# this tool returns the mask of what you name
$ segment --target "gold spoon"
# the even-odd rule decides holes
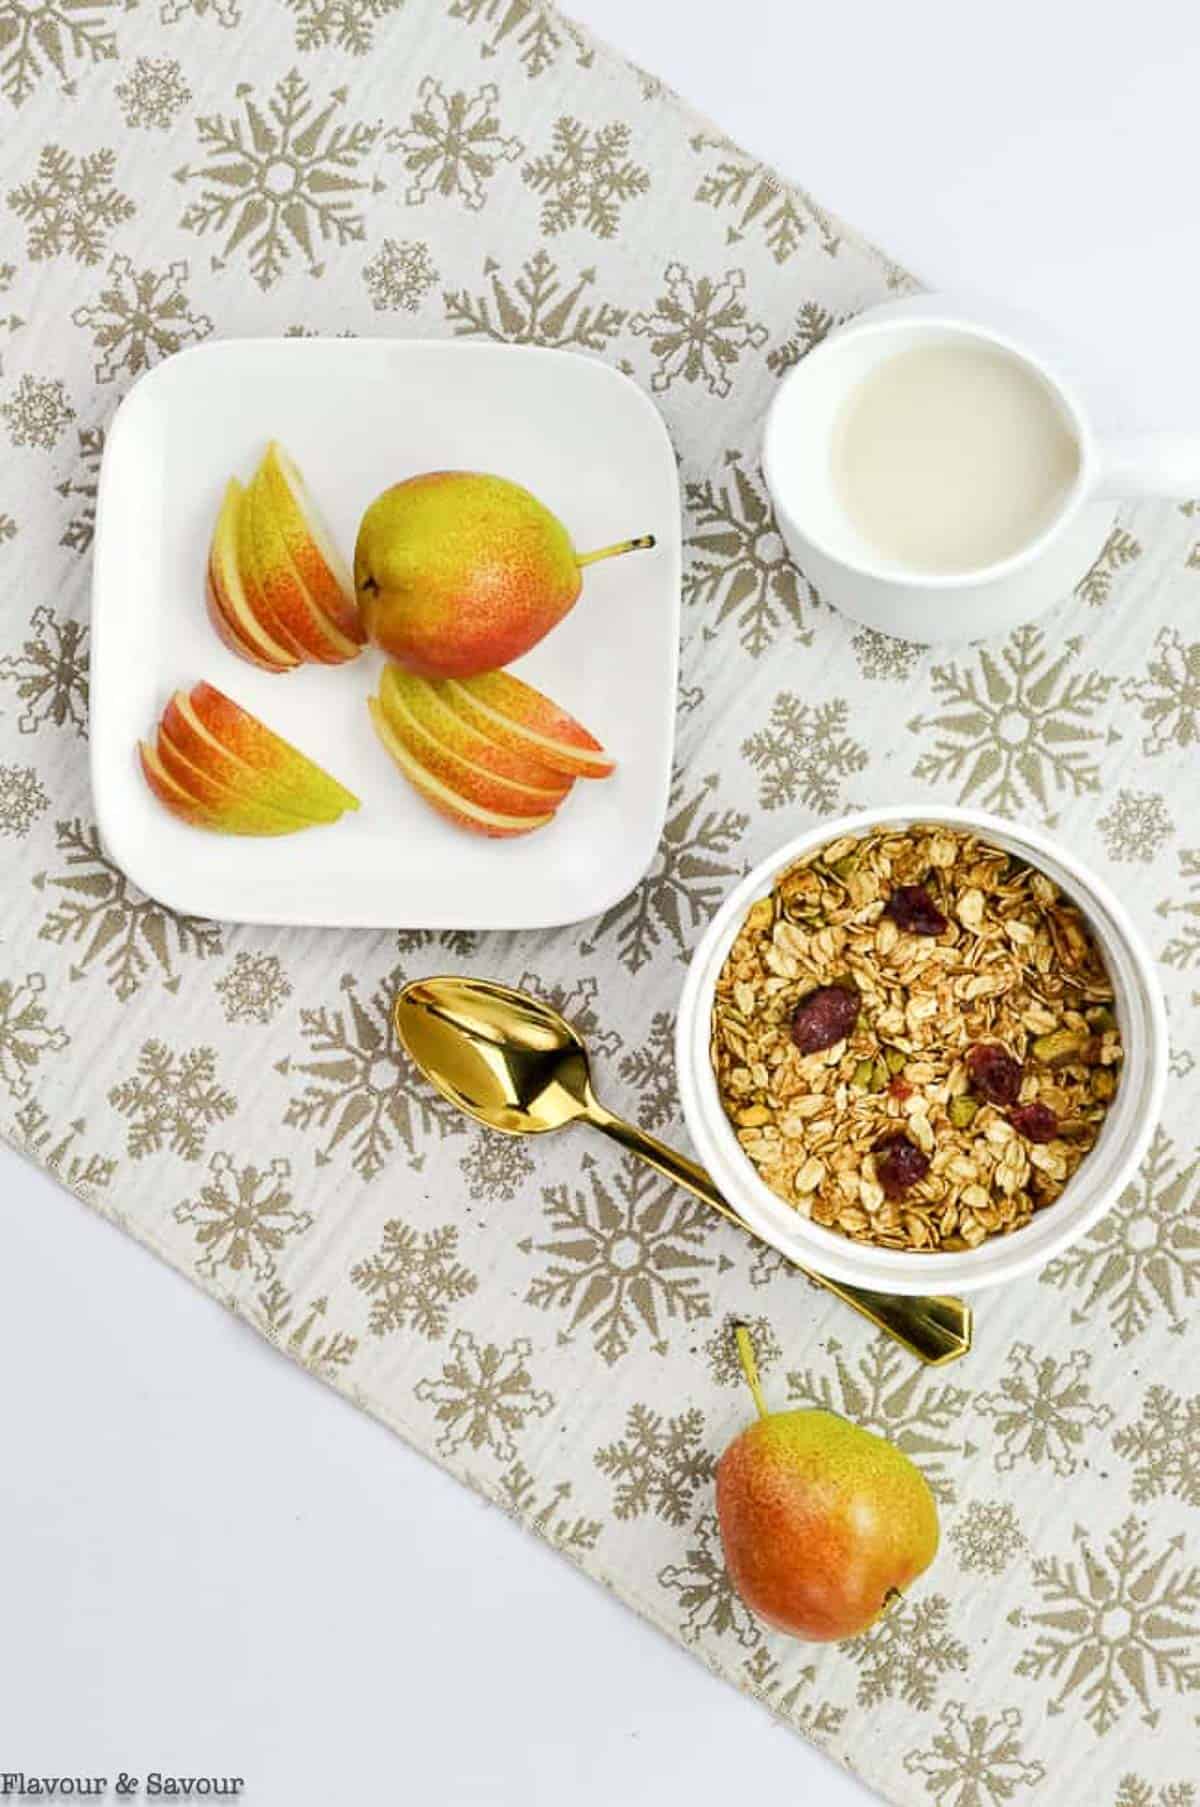
[[[544,1133],[584,1119],[752,1236],[757,1235],[721,1197],[705,1169],[603,1108],[592,1091],[587,1053],[579,1036],[558,1012],[532,995],[490,981],[442,975],[409,983],[397,996],[393,1008],[396,1035],[415,1064],[444,1097],[489,1128],[511,1134]],[[801,1268],[808,1278],[831,1291],[931,1366],[949,1363],[970,1351],[973,1313],[960,1300],[948,1296],[912,1297],[870,1292]]]

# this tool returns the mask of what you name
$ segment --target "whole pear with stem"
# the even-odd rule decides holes
[[[428,678],[466,678],[507,665],[541,640],[570,610],[580,594],[583,570],[593,563],[656,544],[652,534],[622,541],[579,554],[562,522],[530,491],[502,476],[470,471],[435,471],[416,476],[387,489],[370,504],[359,527],[354,564],[356,599],[366,635],[409,671]]]
[[[814,1408],[770,1413],[763,1398],[749,1329],[740,1324],[735,1330],[739,1359],[759,1415],[726,1449],[716,1471],[717,1512],[726,1565],[735,1590],[753,1611],[777,1628],[806,1641],[835,1641],[859,1635],[885,1613],[933,1560],[939,1543],[938,1512],[929,1486],[917,1467],[892,1443],[831,1412]]]

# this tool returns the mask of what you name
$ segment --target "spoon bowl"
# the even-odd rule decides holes
[[[494,982],[445,976],[411,983],[398,994],[393,1007],[396,1034],[414,1062],[444,1097],[485,1126],[513,1135],[547,1133],[587,1114],[591,1093],[588,1057],[580,1038],[560,1014],[540,999]]]

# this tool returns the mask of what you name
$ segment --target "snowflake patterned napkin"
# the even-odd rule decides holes
[[[1200,731],[1200,521],[1190,507],[1143,505],[1122,518],[1075,594],[1043,623],[948,657],[857,630],[824,606],[784,554],[756,462],[759,425],[782,374],[838,321],[906,286],[903,273],[631,67],[534,0],[55,0],[0,0],[0,79],[5,175],[0,201],[0,576],[0,827],[5,855],[0,952],[0,1123],[15,1144],[316,1373],[383,1419],[903,1807],[1187,1807],[1193,1802],[1200,1661],[1200,1420],[1194,1304],[1200,1285],[1195,1106],[1200,909],[1195,780]],[[91,820],[87,768],[89,551],[105,425],[137,374],[181,347],[215,335],[428,334],[565,347],[618,364],[662,407],[682,463],[687,551],[677,776],[662,843],[646,881],[601,918],[553,934],[279,933],[181,918],[135,892],[108,858]],[[689,947],[737,874],[793,832],[844,806],[926,799],[974,803],[1053,828],[1122,890],[1160,962],[1176,1039],[1167,1112],[1142,1171],[1090,1237],[1040,1274],[980,1302],[977,1351],[949,1373],[929,1373],[687,1196],[580,1135],[537,1148],[478,1134],[420,1084],[393,1044],[388,1002],[401,979],[448,965],[538,987],[587,1031],[607,1094],[655,1132],[682,1141],[671,1059],[672,1015]],[[879,1629],[839,1647],[803,1647],[764,1630],[728,1590],[711,1513],[713,1460],[747,1416],[726,1329],[732,1313],[751,1319],[772,1400],[827,1405],[893,1438],[921,1463],[939,1494],[946,1536],[936,1567]]]

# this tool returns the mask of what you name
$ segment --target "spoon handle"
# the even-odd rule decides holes
[[[846,1285],[794,1263],[808,1278],[836,1295],[928,1365],[939,1366],[960,1358],[970,1350],[972,1341],[972,1314],[970,1306],[951,1296],[907,1296],[878,1293]],[[593,1126],[672,1181],[692,1193],[733,1224],[757,1240],[762,1240],[721,1196],[708,1173],[696,1163],[662,1143],[643,1129],[616,1116],[591,1099],[586,1118]]]

